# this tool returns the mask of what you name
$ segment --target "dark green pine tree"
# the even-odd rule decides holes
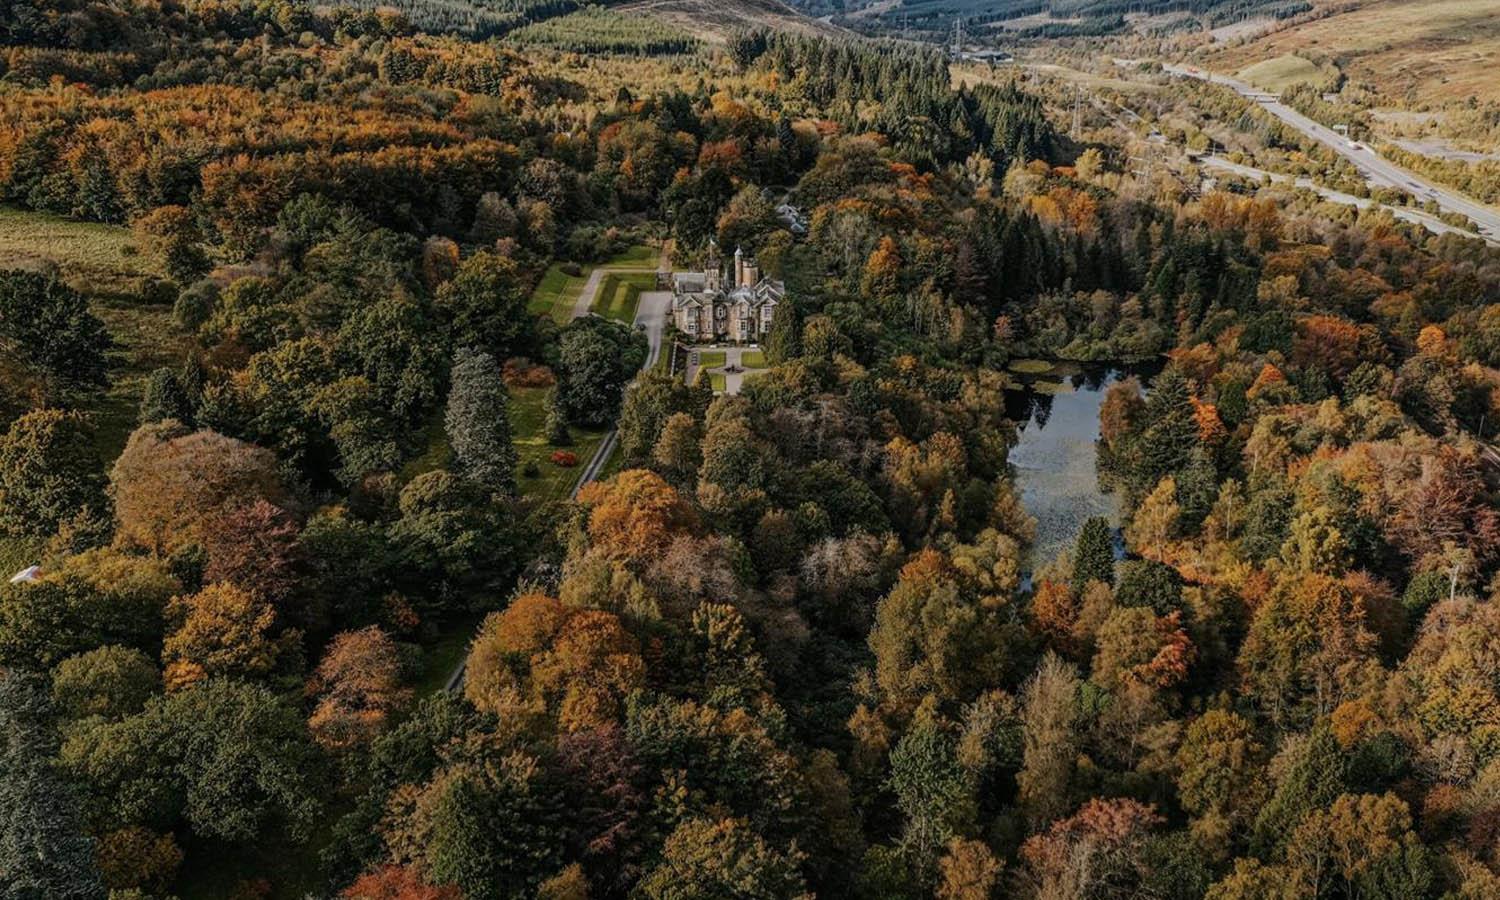
[[[544,400],[545,418],[544,428],[547,442],[554,447],[569,447],[573,442],[567,420],[566,411],[562,405],[558,388],[554,386],[548,392]]]
[[[1114,581],[1114,544],[1112,530],[1107,519],[1103,517],[1090,517],[1084,524],[1079,534],[1075,551],[1072,583],[1075,594],[1081,597],[1089,581],[1099,581],[1112,586]]]
[[[148,424],[169,419],[173,419],[191,426],[193,417],[193,405],[187,391],[183,386],[176,371],[168,367],[163,367],[156,370],[147,384],[141,403],[139,417],[140,424]]]
[[[1196,533],[1218,497],[1218,473],[1211,453],[1207,447],[1199,446],[1192,451],[1188,465],[1177,477],[1176,501],[1180,509],[1180,525],[1186,533]]]
[[[1254,823],[1250,848],[1257,857],[1270,858],[1281,847],[1297,825],[1311,811],[1328,806],[1344,792],[1346,767],[1345,755],[1327,725],[1319,725],[1312,730],[1299,758],[1294,762],[1270,799],[1261,810]]]
[[[1178,369],[1169,367],[1153,382],[1146,404],[1144,420],[1147,424],[1134,444],[1133,468],[1131,486],[1139,495],[1149,491],[1164,477],[1175,474],[1186,466],[1194,449],[1198,444],[1198,429],[1189,381]]]
[[[801,325],[800,316],[793,301],[787,297],[776,308],[771,330],[766,339],[765,351],[768,361],[774,364],[781,364],[797,357],[800,353],[799,336]]]
[[[92,841],[85,832],[73,788],[58,776],[50,763],[58,748],[49,697],[41,679],[13,672],[0,675],[0,807],[6,811],[0,818],[0,900],[31,900],[36,897],[63,900],[101,900],[107,895],[94,864]]]
[[[779,117],[777,125],[777,140],[782,150],[790,159],[796,150],[796,136],[789,118],[784,114]]]
[[[471,480],[492,491],[510,495],[515,494],[515,472],[517,456],[513,443],[508,415],[508,396],[499,367],[489,354],[473,349],[463,349],[456,354],[451,377],[451,385],[445,418],[445,430],[462,473]]]

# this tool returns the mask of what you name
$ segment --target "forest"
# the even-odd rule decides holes
[[[375,9],[242,0],[0,0],[0,651],[0,900],[876,898],[1482,900],[1500,893],[1500,417],[1500,249],[1363,210],[1188,187],[1139,176],[1119,148],[1066,135],[1067,100],[1018,83],[957,84],[937,47],[744,30],[719,47],[597,8],[504,32],[434,24],[441,2]],[[710,244],[741,247],[787,287],[757,375],[731,396],[667,363],[642,373],[648,337],[609,315],[568,316],[580,282],[617,256],[695,269]],[[1158,375],[1113,384],[1098,415],[1097,478],[1120,500],[1121,520],[1089,519],[1062,554],[1038,559],[1005,398],[1036,360],[1149,364]],[[580,461],[611,427],[619,442],[602,476],[570,497]],[[806,212],[806,234],[792,234],[775,210],[784,201]]]

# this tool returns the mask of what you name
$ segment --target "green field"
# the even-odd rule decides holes
[[[721,373],[710,373],[709,375],[711,388],[717,393],[722,393],[726,387],[726,376]]]
[[[698,364],[700,368],[712,368],[721,367],[726,364],[726,353],[723,351],[700,351],[698,358]]]
[[[634,321],[641,291],[654,289],[656,282],[655,273],[611,273],[602,278],[599,291],[591,308],[597,314],[628,324]]]
[[[741,362],[742,366],[749,369],[767,368],[767,362],[763,352],[758,350],[745,350],[741,356]]]

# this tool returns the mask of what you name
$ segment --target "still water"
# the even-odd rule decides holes
[[[1007,413],[1019,426],[1018,444],[1009,453],[1024,507],[1037,522],[1037,534],[1030,568],[1045,564],[1073,543],[1084,522],[1092,516],[1104,516],[1118,527],[1119,503],[1117,495],[1101,492],[1097,476],[1095,443],[1099,436],[1099,409],[1109,386],[1133,374],[1145,380],[1143,372],[1103,366],[1071,366],[1036,376],[1013,375],[1025,385],[1006,394]]]

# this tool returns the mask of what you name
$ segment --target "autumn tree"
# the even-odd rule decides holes
[[[217,674],[253,679],[264,679],[284,669],[296,652],[300,635],[294,631],[277,632],[275,611],[268,601],[228,583],[207,586],[198,593],[175,599],[168,612],[175,625],[163,642],[163,659],[168,690],[177,690]]]
[[[339,895],[346,900],[462,900],[462,893],[458,887],[452,884],[437,886],[428,883],[408,866],[388,865],[360,877]]]
[[[199,543],[204,553],[203,579],[206,583],[227,582],[249,591],[284,609],[297,588],[305,560],[298,544],[299,528],[289,513],[264,499],[257,499],[248,505],[225,510],[202,524]],[[303,610],[297,610],[300,619],[310,623],[315,617]]]
[[[1246,692],[1278,722],[1331,713],[1341,702],[1358,691],[1379,668],[1374,656],[1376,639],[1366,626],[1363,600],[1346,585],[1328,576],[1315,573],[1288,573],[1278,581],[1269,598],[1258,607],[1240,651],[1238,663]]]
[[[1194,830],[1208,839],[1226,840],[1250,820],[1264,796],[1265,790],[1260,768],[1262,748],[1249,721],[1234,713],[1221,710],[1210,710],[1191,723],[1176,754],[1178,793],[1185,809],[1197,817]]]
[[[118,538],[127,543],[166,553],[198,541],[206,523],[220,515],[261,498],[284,508],[288,502],[276,456],[266,450],[210,431],[193,431],[171,421],[143,426],[135,431],[114,466],[110,478],[118,523]]]
[[[1139,885],[1144,875],[1144,851],[1149,832],[1164,821],[1151,806],[1126,798],[1103,799],[1095,798],[1083,805],[1076,814],[1053,824],[1044,832],[1027,839],[1019,852],[1026,867],[1026,879],[1038,897],[1073,897],[1094,896],[1110,890],[1129,891],[1128,885]]]
[[[628,470],[607,481],[590,483],[577,498],[589,510],[587,528],[594,546],[609,554],[628,560],[649,558],[663,551],[676,535],[689,532],[697,526],[698,518],[694,510],[675,489],[650,470]]]
[[[1071,787],[1079,737],[1079,692],[1082,685],[1073,666],[1048,652],[1022,692],[1023,752],[1022,767],[1017,777],[1018,799],[1031,825],[1040,829],[1070,807]]]
[[[518,729],[549,715],[563,731],[572,731],[608,725],[618,718],[625,696],[643,683],[645,670],[636,640],[610,612],[565,607],[555,598],[530,593],[517,596],[506,610],[487,616],[472,647],[464,694],[481,710],[507,715]]]
[[[1000,683],[1017,666],[1022,632],[1018,625],[1006,623],[999,613],[1007,598],[985,594],[984,587],[946,555],[931,549],[920,552],[904,567],[894,588],[879,603],[868,641],[876,659],[876,678],[888,702],[899,709],[911,709],[927,694],[948,706],[969,702],[983,689]]]
[[[777,850],[758,835],[742,820],[728,818],[718,821],[696,818],[683,822],[668,837],[664,845],[662,863],[645,875],[638,888],[639,893],[650,900],[688,900],[695,897],[722,896],[772,897],[802,900],[810,897],[798,868],[800,853]]]
[[[164,271],[180,285],[188,285],[209,269],[209,261],[203,247],[203,235],[193,211],[181,206],[170,205],[159,207],[132,222],[133,231],[140,246],[158,261]]]
[[[395,642],[377,626],[369,626],[361,630],[339,633],[330,643],[307,685],[308,694],[319,699],[309,719],[309,729],[316,741],[327,749],[345,752],[368,743],[386,727],[390,718],[409,698],[410,692],[401,685],[400,662]]]

